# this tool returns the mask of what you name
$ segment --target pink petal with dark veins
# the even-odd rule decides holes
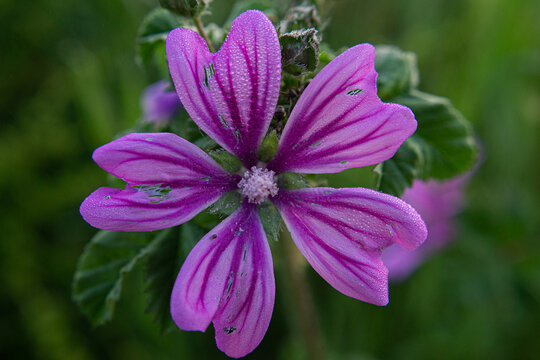
[[[268,164],[268,168],[277,172],[322,173],[335,173],[349,168],[366,166],[376,164],[392,157],[399,147],[415,130],[417,125],[414,115],[410,109],[401,105],[384,103],[377,97],[376,80],[377,74],[374,67],[375,50],[371,44],[361,44],[349,49],[329,63],[310,83],[296,104],[284,129],[275,158]]]
[[[425,240],[427,233],[424,223],[414,209],[400,199],[368,189],[356,188],[333,189],[329,188],[308,188],[295,190],[283,190],[272,200],[276,205],[297,247],[316,271],[337,290],[348,296],[377,305],[385,305],[388,301],[388,272],[381,260],[381,249],[395,243],[407,248],[415,248]]]
[[[261,341],[269,325],[274,303],[275,289],[271,252],[255,205],[245,202],[239,209],[206,235],[193,249],[184,263],[176,281],[171,298],[171,313],[178,327],[185,330],[205,331],[211,321],[214,323],[217,346],[230,357],[242,357],[254,350]]]
[[[119,231],[148,231],[162,229],[178,225],[187,221],[216,201],[225,193],[235,188],[240,177],[226,172],[208,155],[191,143],[173,134],[167,133],[132,133],[94,150],[93,158],[103,169],[127,182],[126,189],[100,188],[87,197],[81,205],[80,212],[84,219],[93,226],[101,229]]]
[[[256,165],[258,149],[265,135],[273,115],[278,99],[281,77],[281,53],[277,34],[270,20],[260,11],[250,10],[236,18],[226,40],[220,50],[214,54],[210,53],[204,40],[196,33],[188,29],[176,29],[170,32],[166,42],[168,60],[171,74],[181,101],[187,111],[200,128],[224,148],[241,159],[247,168]]]

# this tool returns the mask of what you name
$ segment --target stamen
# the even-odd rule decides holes
[[[243,195],[247,197],[250,203],[260,204],[270,196],[276,196],[279,190],[275,181],[274,180],[275,172],[270,170],[258,168],[254,166],[250,170],[246,171],[242,179],[238,184],[238,187]]]

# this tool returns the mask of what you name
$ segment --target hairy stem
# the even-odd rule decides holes
[[[204,29],[200,16],[193,16],[192,19],[200,35],[203,37],[207,44],[209,49],[211,52],[215,52],[215,50]]]
[[[305,276],[303,265],[299,260],[298,251],[294,245],[289,233],[285,229],[282,233],[280,241],[281,249],[283,254],[284,262],[283,270],[291,285],[291,293],[294,304],[294,312],[300,325],[307,354],[310,360],[324,360],[327,358],[324,338],[318,322],[315,306]]]

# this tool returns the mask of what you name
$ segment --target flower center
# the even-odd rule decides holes
[[[274,180],[275,172],[270,170],[258,168],[254,166],[252,168],[244,173],[242,180],[238,183],[238,187],[243,195],[247,197],[250,203],[260,204],[269,196],[276,196],[279,190],[275,181]]]

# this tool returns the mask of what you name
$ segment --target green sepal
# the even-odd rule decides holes
[[[193,17],[197,16],[203,12],[208,6],[211,0],[159,0],[160,5],[164,8],[169,10],[179,15],[187,17]]]
[[[192,141],[192,143],[206,152],[210,152],[211,151],[216,150],[220,147],[219,146],[215,141],[208,136],[206,135],[202,135],[204,136],[201,136],[197,139]]]
[[[236,173],[240,170],[242,166],[242,162],[238,158],[226,151],[222,149],[215,150],[209,151],[209,155],[222,167],[227,171],[231,173]]]
[[[417,86],[419,81],[419,74],[417,66],[416,54],[409,52],[404,52],[395,46],[385,45],[377,45],[376,50],[375,67],[378,73],[377,84],[378,96],[384,101],[399,95]]]
[[[274,156],[276,152],[279,141],[276,130],[271,130],[266,136],[263,140],[258,154],[258,159],[264,162],[269,162]]]
[[[318,64],[320,46],[319,45],[320,41],[318,31],[312,28],[312,29],[295,30],[291,32],[280,35],[279,40],[281,48],[282,66],[283,71],[296,76],[300,75],[307,72],[313,71],[317,68]]]
[[[258,205],[258,213],[260,218],[267,237],[269,240],[278,241],[281,224],[282,219],[277,209],[271,201],[267,200]]]
[[[277,178],[277,184],[280,189],[297,189],[309,187],[309,186],[304,175],[295,173],[280,173]]]
[[[316,6],[304,4],[305,5],[296,6],[289,9],[284,18],[280,23],[279,30],[282,32],[289,32],[294,30],[307,29],[311,28],[320,29],[321,25],[321,20],[318,13]]]
[[[242,202],[242,198],[238,190],[231,190],[220,197],[215,203],[210,206],[209,211],[212,214],[216,214],[222,216],[228,216],[238,209]]]

